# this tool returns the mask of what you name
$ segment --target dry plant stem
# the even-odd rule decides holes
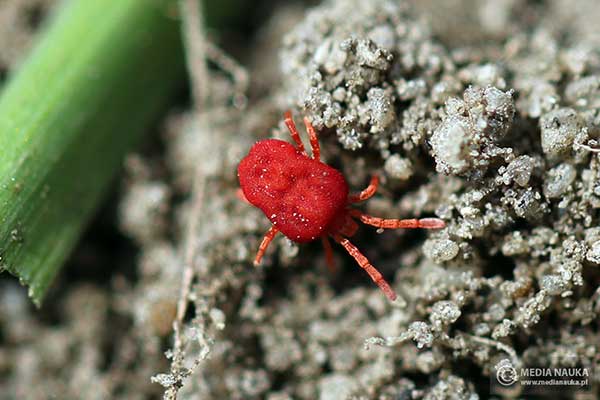
[[[207,109],[209,105],[209,75],[207,62],[208,58],[223,69],[230,73],[235,84],[238,103],[245,103],[245,92],[248,86],[248,77],[246,71],[216,46],[207,40],[204,31],[202,6],[198,0],[180,0],[179,5],[180,12],[183,23],[183,36],[187,54],[187,66],[192,85],[193,100],[195,105],[198,128],[204,132],[208,132],[209,119]],[[178,301],[176,319],[173,324],[174,334],[174,351],[172,372],[184,378],[190,375],[201,362],[202,357],[195,359],[192,367],[183,374],[182,370],[184,357],[183,349],[185,344],[181,334],[183,326],[183,320],[187,311],[191,286],[195,275],[194,261],[197,250],[197,239],[196,234],[203,209],[206,174],[198,167],[196,171],[192,188],[192,208],[186,237],[183,274],[180,295]],[[166,393],[175,398],[179,386],[174,386]]]
[[[522,365],[517,355],[515,350],[507,345],[501,342],[483,337],[476,336],[468,334],[463,332],[463,336],[474,342],[479,343],[491,347],[493,347],[501,351],[504,351],[510,358],[513,366]]]
[[[213,43],[207,40],[205,43],[206,47],[206,58],[213,62],[224,71],[226,71],[230,74],[235,86],[236,105],[240,104],[245,104],[246,94],[249,84],[249,79],[247,71],[241,66],[234,59],[230,57],[226,53]]]
[[[208,45],[204,34],[202,4],[197,0],[180,0],[180,7],[183,26],[183,34],[187,55],[186,59],[189,73],[192,84],[192,92],[197,114],[200,115],[204,112],[208,101],[209,93],[207,82],[209,78],[208,67],[206,62]]]
[[[187,63],[192,85],[192,90],[198,121],[201,127],[207,122],[203,115],[208,97],[208,90],[205,85],[209,78],[206,62],[206,49],[202,23],[202,15],[201,6],[197,0],[180,0],[180,10],[183,22],[183,35],[187,53]],[[202,170],[198,168],[195,175],[192,191],[193,204],[188,227],[185,248],[185,256],[181,290],[177,308],[177,315],[174,324],[174,334],[175,338],[174,349],[173,367],[177,372],[181,369],[183,361],[183,340],[181,334],[184,317],[186,313],[190,290],[194,275],[194,260],[196,252],[196,238],[197,226],[202,211],[204,191],[206,178]]]
[[[595,148],[585,144],[576,144],[576,146],[577,146],[593,153],[600,153],[600,148]]]

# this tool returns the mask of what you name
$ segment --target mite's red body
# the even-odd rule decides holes
[[[345,179],[339,171],[317,160],[310,158],[287,142],[274,139],[268,139],[256,143],[239,165],[238,174],[241,187],[247,200],[262,210],[274,226],[287,237],[299,243],[314,241],[328,231],[332,222],[337,220],[345,212],[349,190]]]
[[[378,185],[378,177],[373,177],[369,186],[359,194],[349,196],[349,190],[346,180],[339,171],[320,161],[320,149],[314,128],[306,118],[304,120],[310,139],[313,157],[307,155],[290,113],[286,112],[285,121],[296,144],[296,148],[283,140],[271,139],[259,141],[251,149],[249,153],[240,163],[238,169],[238,176],[243,194],[247,201],[262,210],[273,225],[264,238],[255,259],[255,264],[259,263],[266,249],[276,234],[280,232],[293,241],[301,243],[308,242],[321,238],[325,247],[328,265],[333,266],[333,257],[327,237],[330,236],[348,251],[391,300],[396,299],[396,294],[380,274],[347,238],[353,236],[358,228],[354,217],[367,224],[382,228],[394,229],[399,228],[441,228],[445,226],[443,221],[435,218],[401,220],[372,217],[349,207],[353,203],[365,200],[374,194]]]

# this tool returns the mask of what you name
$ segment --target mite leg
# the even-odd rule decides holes
[[[306,116],[305,118],[304,116],[304,123],[306,127],[307,133],[308,131],[312,151],[313,157],[313,159],[320,160],[320,147],[316,133],[314,128],[311,123]]]
[[[325,252],[326,262],[329,270],[332,274],[336,272],[337,269],[335,264],[332,247],[327,237],[328,236],[322,236],[321,238],[323,246],[325,250]]]
[[[440,229],[445,227],[445,223],[443,220],[436,218],[412,219],[385,219],[371,216],[363,213],[358,210],[354,209],[349,211],[352,216],[358,219],[365,224],[385,229],[397,229],[401,228],[410,229],[418,228],[429,229]]]
[[[248,204],[251,204],[248,200],[244,194],[242,189],[240,188],[239,187],[236,191],[236,197],[240,200]]]
[[[378,188],[379,180],[377,175],[373,175],[367,188],[357,194],[351,195],[349,197],[349,202],[354,203],[366,200],[373,196]]]
[[[334,240],[343,246],[350,255],[356,260],[360,267],[364,269],[368,273],[371,278],[379,287],[392,302],[397,298],[396,294],[377,269],[371,265],[368,259],[346,238],[344,238],[339,235],[335,235]]]
[[[289,110],[284,113],[284,121],[287,126],[289,131],[292,138],[296,144],[299,151],[306,155],[306,152],[303,144],[300,138],[299,133],[293,120],[291,112]]]
[[[259,265],[264,254],[267,248],[273,239],[279,231],[275,227],[271,227],[264,236],[260,245],[254,261],[254,265],[257,266]]]
[[[343,224],[336,232],[338,234],[345,237],[349,238],[355,235],[359,227],[357,223],[352,217],[349,213],[346,213]]]

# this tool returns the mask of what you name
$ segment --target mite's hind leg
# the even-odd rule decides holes
[[[365,224],[385,229],[398,229],[402,228],[407,229],[414,229],[418,228],[427,229],[440,229],[445,227],[445,223],[443,220],[436,218],[410,219],[387,219],[371,216],[363,213],[358,210],[354,209],[349,211],[350,215],[358,219]]]
[[[333,251],[332,247],[327,237],[322,235],[321,239],[323,246],[325,250],[325,254],[327,266],[330,272],[330,273],[334,274],[337,270],[334,258]]]
[[[344,238],[339,235],[335,235],[334,240],[343,246],[346,250],[369,275],[373,281],[374,281],[390,300],[394,301],[397,297],[397,295],[380,273],[358,249],[346,238]]]

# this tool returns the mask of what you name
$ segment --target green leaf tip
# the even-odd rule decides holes
[[[169,0],[72,0],[65,2],[26,62],[6,86],[0,96],[0,267],[15,275],[28,287],[31,298],[39,306],[51,282],[70,253],[127,153],[166,106],[177,88],[183,83],[185,72],[178,22],[173,16],[177,3]]]

